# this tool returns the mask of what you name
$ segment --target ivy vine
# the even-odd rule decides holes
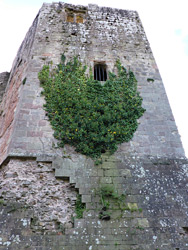
[[[51,65],[44,65],[38,76],[41,84],[44,89],[42,93],[45,97],[46,102],[45,109],[54,130],[54,135],[59,141],[62,147],[66,144],[74,146],[76,151],[96,159],[103,153],[108,150],[112,153],[116,151],[118,144],[130,141],[138,126],[138,120],[143,114],[145,110],[142,106],[142,100],[137,89],[137,82],[132,71],[128,71],[121,65],[120,61],[116,61],[117,75],[109,71],[108,79],[103,85],[94,79],[90,69],[90,76],[86,76],[86,66],[83,66],[77,57],[65,63],[65,57],[63,54],[61,62],[55,68]]]

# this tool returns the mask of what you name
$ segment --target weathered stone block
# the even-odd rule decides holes
[[[106,177],[110,177],[119,176],[120,175],[118,169],[114,169],[116,168],[112,169],[109,169],[105,170],[105,175]]]
[[[127,203],[128,208],[133,211],[136,210],[138,210],[138,206],[137,203]]]
[[[112,178],[110,177],[101,177],[100,179],[100,183],[105,184],[111,184],[112,182]]]
[[[131,171],[128,169],[123,169],[122,171],[121,169],[120,175],[122,175],[124,177],[131,177]]]
[[[114,169],[115,167],[115,163],[113,162],[105,161],[107,162],[103,162],[101,168],[104,169]]]
[[[82,195],[82,201],[83,203],[87,203],[91,202],[91,195]]]
[[[139,227],[141,227],[145,228],[149,227],[149,223],[147,218],[138,218],[137,221]]]

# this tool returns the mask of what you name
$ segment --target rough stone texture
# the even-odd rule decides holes
[[[72,227],[72,221],[71,217],[74,216],[74,208],[76,197],[76,193],[72,187],[72,190],[70,184],[63,181],[55,178],[54,172],[50,163],[38,163],[38,165],[36,161],[29,161],[11,160],[6,166],[2,167],[0,174],[0,179],[2,180],[0,184],[0,195],[3,200],[5,204],[10,202],[16,204],[17,202],[23,205],[23,208],[33,208],[32,226],[32,230],[46,233],[60,230],[60,224],[62,229],[68,227]]]
[[[187,192],[188,168],[188,162],[184,157],[184,151],[158,70],[138,15],[135,11],[130,11],[107,8],[90,5],[86,7],[60,3],[44,4],[24,40],[13,65],[7,88],[1,105],[0,126],[0,162],[4,162],[1,169],[0,228],[0,249],[63,250],[158,250],[188,250]],[[44,100],[40,93],[41,89],[37,75],[42,66],[52,61],[58,63],[63,52],[69,59],[77,54],[83,63],[93,68],[95,63],[104,62],[108,70],[115,71],[114,67],[116,60],[120,59],[125,67],[130,67],[137,77],[139,90],[143,99],[143,105],[146,111],[131,142],[120,144],[118,150],[114,156],[103,155],[103,161],[101,165],[95,166],[92,160],[75,152],[73,148],[66,145],[64,150],[57,148],[57,143],[53,137],[53,132],[43,108]],[[75,186],[82,198],[82,202],[87,205],[82,219],[74,219],[73,229],[70,223],[70,215],[74,214],[72,207],[75,196],[75,190],[70,190],[68,185]],[[103,185],[107,186],[119,195],[126,195],[120,202],[108,196],[109,206],[106,212],[100,193]],[[57,216],[48,221],[50,211]],[[68,211],[67,219],[60,207]],[[27,161],[23,162],[19,159],[26,157]],[[64,195],[73,201],[64,200]],[[46,189],[50,190],[49,194],[45,193]],[[35,204],[34,200],[41,200]],[[49,234],[36,234],[45,232]],[[68,179],[70,184],[65,183]],[[32,162],[27,159],[32,158]]]
[[[136,155],[171,156],[184,156],[184,152],[159,72],[139,18],[137,12],[100,7],[91,4],[87,7],[77,6],[61,3],[55,3],[51,4],[44,4],[35,20],[20,49],[13,68],[10,84],[5,100],[10,103],[3,108],[4,113],[0,119],[0,123],[2,128],[1,137],[1,163],[8,155],[13,156],[19,155],[34,156],[45,154],[53,155],[54,151],[52,146],[54,142],[53,136],[53,132],[45,115],[43,108],[44,101],[40,94],[41,90],[38,78],[38,73],[44,64],[53,61],[56,65],[60,60],[61,54],[65,54],[68,59],[74,56],[78,55],[82,62],[88,66],[93,68],[95,62],[105,62],[108,70],[115,71],[114,66],[117,59],[120,59],[123,65],[128,68],[130,67],[137,77],[139,90],[143,99],[143,105],[146,110],[145,114],[140,120],[140,125],[132,141],[121,145],[121,150],[125,152],[136,153]],[[10,99],[8,93],[13,91],[16,87],[15,97]],[[25,78],[27,79],[24,85],[20,87],[21,81]],[[83,23],[77,20],[77,16],[82,16]],[[69,16],[74,16],[74,22],[70,22]],[[19,80],[14,79],[19,76]],[[13,104],[9,102],[12,100]]]
[[[4,73],[0,73],[0,103],[1,103],[3,95],[5,91],[6,86],[9,78],[10,73],[8,72],[2,72]]]
[[[188,235],[187,204],[186,195],[187,189],[188,161],[184,159],[175,159],[151,157],[144,158],[136,157],[125,157],[124,154],[118,153],[113,156],[103,155],[103,164],[95,166],[91,160],[81,155],[70,153],[71,159],[56,157],[53,162],[53,168],[55,168],[55,174],[59,177],[69,177],[71,184],[76,186],[82,196],[82,200],[87,205],[82,219],[74,219],[74,228],[69,228],[61,227],[61,221],[59,227],[52,230],[55,234],[41,235],[34,234],[32,225],[35,211],[37,209],[34,204],[28,208],[18,203],[14,203],[11,195],[14,191],[9,192],[9,202],[7,202],[8,194],[8,190],[6,190],[6,195],[2,194],[1,198],[0,229],[1,234],[0,239],[0,249],[8,249],[13,250],[22,249],[63,250],[80,249],[101,250],[105,249],[110,250],[149,250],[153,249],[172,250],[186,250],[188,247]],[[107,185],[114,188],[117,193],[126,195],[119,204],[115,199],[108,198],[109,206],[107,211],[112,219],[108,220],[100,219],[100,214],[104,212],[100,196],[100,186]],[[5,184],[13,178],[8,170],[5,174]],[[40,219],[37,227],[40,228]],[[16,164],[13,160],[11,164]],[[23,162],[20,167],[24,167]],[[49,225],[45,224],[44,228]],[[52,197],[56,197],[55,193]],[[47,203],[43,200],[43,204]]]

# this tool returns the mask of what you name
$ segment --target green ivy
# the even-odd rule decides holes
[[[81,195],[78,194],[77,196],[76,205],[75,203],[75,208],[76,218],[79,218],[77,219],[83,218],[83,214],[86,209],[86,205],[83,203],[82,203],[81,199]]]
[[[115,190],[113,186],[112,186],[105,185],[101,186],[99,190],[95,192],[98,193],[101,199],[101,202],[104,208],[105,206],[107,210],[108,209],[110,204],[108,200],[110,198],[117,201],[117,203],[121,204],[120,203],[125,200],[125,195],[119,195]]]
[[[54,68],[52,65],[45,65],[38,75],[41,84],[44,90],[42,93],[45,97],[46,102],[45,107],[48,116],[54,131],[54,136],[59,140],[62,147],[66,144],[74,146],[76,151],[96,159],[103,153],[108,150],[112,153],[116,151],[118,144],[130,141],[138,126],[137,120],[142,116],[145,110],[142,107],[142,99],[137,90],[137,82],[133,73],[126,70],[118,60],[116,64],[118,75],[110,72],[108,79],[102,86],[101,82],[94,80],[93,75],[86,76],[86,66],[82,66],[81,62],[76,57],[65,64],[65,57],[63,54],[61,63]]]

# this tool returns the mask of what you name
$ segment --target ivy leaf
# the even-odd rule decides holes
[[[63,146],[67,143],[75,147],[77,151],[93,158],[100,157],[107,149],[112,153],[116,151],[118,143],[128,142],[133,136],[138,126],[137,120],[142,116],[145,110],[142,107],[142,100],[137,89],[137,82],[133,72],[127,71],[118,60],[116,64],[118,72],[117,76],[113,73],[109,72],[109,78],[103,86],[99,81],[94,80],[90,69],[90,76],[86,75],[87,66],[83,66],[76,56],[65,64],[66,58],[62,54],[61,62],[55,69],[46,64],[38,75],[41,84],[43,88],[42,93],[45,97],[46,102],[44,106],[54,131],[54,137],[60,141],[59,145]]]

